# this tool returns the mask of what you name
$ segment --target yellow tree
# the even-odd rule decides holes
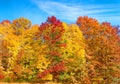
[[[87,74],[86,75],[85,68],[85,62],[86,64],[85,55],[85,49],[84,51],[85,47],[84,38],[82,34],[82,33],[77,25],[73,24],[67,25],[69,24],[63,23],[63,26],[65,30],[63,37],[62,35],[62,39],[61,41],[66,43],[66,47],[65,48],[61,48],[61,51],[60,51],[62,55],[64,60],[65,60],[66,68],[67,68],[65,72],[63,74],[63,79],[67,79],[67,78],[71,79],[69,81],[80,83],[85,83],[84,79]]]
[[[38,66],[37,62],[42,59],[38,58],[38,54],[39,56],[41,52],[39,50],[42,50],[43,48],[37,47],[41,45],[40,42],[41,41],[36,41],[36,36],[35,36],[38,31],[38,26],[36,25],[31,26],[31,22],[28,20],[24,18],[20,18],[16,20],[15,20],[11,23],[8,24],[4,23],[4,24],[2,23],[0,27],[0,35],[2,36],[1,45],[2,43],[1,49],[2,53],[0,53],[4,58],[1,60],[5,62],[1,62],[4,63],[3,66],[5,70],[4,71],[5,76],[5,80],[7,79],[11,79],[8,81],[23,81],[21,80],[28,81],[32,80],[32,78],[35,78],[37,72],[34,72],[35,68],[36,70]],[[38,51],[37,48],[39,49]],[[30,77],[27,76],[29,75]],[[36,53],[36,49],[37,51]],[[42,67],[44,67],[43,65]]]
[[[9,55],[7,47],[6,49],[7,45],[6,47],[7,42],[3,40],[4,36],[0,33],[0,79],[2,79],[6,76],[4,74],[4,70],[8,69],[7,68],[7,61],[6,59]],[[4,30],[5,27],[9,27],[10,25],[10,21],[6,20],[5,20],[1,22],[0,25],[0,32],[3,27]],[[2,33],[3,33],[3,32],[2,31]],[[9,33],[9,32],[8,31],[8,33]]]
[[[4,39],[9,33],[10,35],[9,29],[5,29],[11,27],[10,22],[11,21],[5,20],[1,22],[0,25],[0,66],[1,64],[0,72],[2,76],[1,77],[4,75],[5,78],[4,70],[5,71],[6,71],[8,67],[8,61],[7,63],[8,59],[6,59],[10,56],[9,51],[7,48],[8,47],[6,46],[10,44],[5,40]],[[6,34],[6,35],[5,36],[5,34]]]

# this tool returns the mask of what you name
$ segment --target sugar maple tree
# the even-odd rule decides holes
[[[1,43],[1,49],[0,47],[1,52],[1,54],[0,52],[2,58],[1,58],[3,69],[4,67],[3,73],[4,71],[5,81],[16,81],[16,80],[20,81],[24,79],[25,81],[26,77],[28,79],[30,78],[26,75],[34,75],[28,72],[32,72],[33,66],[34,61],[32,64],[28,64],[31,63],[31,60],[35,59],[34,55],[31,54],[33,54],[32,50],[32,45],[35,41],[34,42],[35,34],[38,30],[38,26],[36,25],[35,25],[31,27],[30,25],[30,21],[24,18],[20,18],[20,19],[15,20],[11,23],[5,22],[7,21],[2,22],[1,26],[0,27]],[[24,78],[23,76],[24,74]],[[30,26],[27,26],[28,25]]]
[[[10,21],[6,20],[5,20],[1,22],[0,25],[0,78],[2,79],[6,78],[5,77],[4,71],[6,71],[8,67],[8,61],[7,63],[8,59],[6,59],[10,56],[9,51],[7,48],[7,45],[9,45],[9,42],[8,44],[6,40],[2,40],[5,38],[5,35],[2,34],[7,33],[7,35],[10,33],[8,28],[8,30],[5,28],[10,27]],[[3,29],[4,29],[4,30],[3,31]]]
[[[41,24],[39,28],[39,32],[40,31],[37,36],[38,36],[40,37],[37,39],[42,39],[43,42],[41,43],[49,45],[48,46],[48,51],[46,53],[45,59],[46,58],[50,60],[50,64],[47,68],[47,69],[41,72],[40,73],[38,76],[38,77],[42,78],[46,76],[47,75],[51,75],[51,78],[53,75],[54,79],[57,77],[57,76],[59,72],[64,71],[64,61],[63,61],[60,53],[58,52],[59,48],[63,47],[67,44],[63,43],[60,43],[61,37],[64,32],[64,28],[63,27],[62,22],[60,22],[60,21],[55,18],[57,17],[51,16],[53,17],[48,17],[47,21],[46,22]]]
[[[56,80],[61,80],[63,81],[68,80],[73,82],[73,78],[74,80],[74,81],[79,79],[79,82],[81,82],[82,78],[83,77],[81,77],[84,71],[85,57],[84,47],[85,47],[84,43],[84,39],[81,32],[78,27],[78,26],[73,24],[68,26],[66,23],[63,23],[56,19],[56,17],[52,16],[53,17],[49,17],[47,21],[41,25],[40,25],[39,29],[40,31],[38,35],[37,36],[43,40],[43,43],[48,44],[48,52],[46,52],[47,58],[47,59],[51,60],[51,62],[47,69],[43,71],[43,72],[38,75],[38,77],[45,79],[45,74],[46,76],[46,77],[51,75],[53,76],[53,80],[58,79]],[[79,71],[79,75],[78,73]],[[71,34],[72,33],[74,34]]]
[[[111,26],[110,23],[104,22],[100,24],[96,19],[90,18],[86,16],[82,17],[80,16],[77,20],[77,22],[76,22],[83,34],[85,38],[85,41],[87,45],[86,48],[86,52],[88,56],[87,55],[87,60],[88,74],[91,80],[90,79],[91,83],[94,79],[96,81],[101,80],[102,82],[109,83],[118,83],[118,80],[120,75],[118,75],[119,73],[120,72],[118,67],[120,62],[120,48],[119,43],[120,39],[119,32],[118,28]],[[116,76],[115,74],[116,72]]]
[[[60,49],[62,50],[60,51],[63,55],[64,60],[65,59],[67,70],[66,69],[66,74],[70,76],[72,78],[71,81],[73,80],[74,82],[78,80],[79,80],[79,83],[82,82],[83,79],[86,73],[84,69],[86,68],[84,67],[85,61],[85,53],[84,49],[85,47],[84,38],[81,31],[79,29],[77,25],[73,24],[67,25],[69,24],[63,23],[65,30],[65,32],[62,38],[62,41],[65,41],[67,45],[68,46],[64,49]]]

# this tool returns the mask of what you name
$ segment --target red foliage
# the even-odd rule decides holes
[[[61,20],[57,20],[56,17],[52,16],[53,17],[48,17],[47,21],[46,22],[41,24],[39,28],[40,32],[44,37],[45,40],[49,40],[49,42],[52,42],[50,43],[55,44],[58,40],[59,42],[59,40],[61,37],[64,31],[64,29],[62,25],[62,22],[59,21]],[[44,34],[41,33],[44,32]]]
[[[60,57],[62,55],[60,54],[59,53],[54,51],[55,52],[52,52],[48,53],[52,56],[56,56]]]
[[[3,79],[4,77],[4,75],[0,74],[0,79]]]
[[[57,72],[57,73],[65,70],[64,63],[65,62],[61,62],[51,67],[50,68],[49,70],[53,73],[53,72]]]
[[[51,59],[52,59],[52,61],[51,65],[53,66],[49,66],[47,70],[45,70],[41,73],[37,76],[41,78],[47,75],[49,73],[57,73],[64,70],[64,63],[57,60],[58,59],[61,59],[61,55],[59,51],[55,49],[58,48],[64,47],[67,45],[64,43],[60,43],[61,38],[64,32],[65,31],[63,27],[62,22],[59,22],[61,21],[55,18],[57,17],[51,16],[53,17],[48,17],[47,21],[46,22],[41,24],[39,28],[40,32],[41,33],[39,33],[41,37],[43,37],[44,42],[48,44],[50,46],[49,49],[50,47],[50,52],[47,53],[49,54]],[[51,58],[55,58],[53,57],[57,56],[57,59],[53,59]],[[55,63],[57,64],[54,64]]]
[[[2,24],[11,23],[9,20],[4,20],[0,23]]]
[[[48,68],[48,69],[43,71],[42,73],[38,74],[38,77],[41,78],[45,77],[48,73],[58,73],[65,70],[64,63],[65,62],[61,62],[57,64]]]

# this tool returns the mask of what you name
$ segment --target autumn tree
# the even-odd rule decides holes
[[[63,23],[63,24],[65,31],[64,36],[63,34],[62,39],[63,43],[65,40],[66,46],[66,48],[63,48],[59,51],[61,52],[66,63],[67,71],[66,69],[66,73],[65,71],[62,76],[64,77],[64,79],[70,78],[68,79],[70,79],[69,82],[83,83],[85,84],[85,80],[84,79],[87,74],[86,75],[85,69],[85,65],[86,61],[85,56],[85,49],[84,51],[85,47],[84,38],[82,33],[79,28],[76,24],[71,24],[69,25],[65,23]]]
[[[50,60],[50,62],[49,66],[46,67],[48,68],[43,71],[39,73],[41,74],[38,75],[39,78],[43,78],[46,79],[44,78],[48,76],[46,75],[52,75],[50,76],[54,78],[52,79],[58,79],[59,73],[63,71],[64,71],[64,66],[65,68],[64,63],[64,61],[60,52],[59,51],[59,50],[61,47],[65,47],[66,43],[62,42],[60,42],[62,36],[64,32],[64,28],[62,24],[63,23],[59,21],[61,20],[56,19],[56,17],[52,16],[53,17],[48,17],[47,21],[46,22],[41,24],[39,28],[39,32],[40,31],[38,35],[40,37],[37,39],[42,39],[42,43],[46,45],[48,45],[48,51],[46,52],[46,56],[43,57]]]
[[[77,25],[72,24],[70,25],[67,24],[59,21],[56,17],[52,16],[53,17],[49,17],[46,22],[41,24],[39,28],[40,31],[38,35],[36,36],[40,37],[38,39],[42,38],[43,42],[43,44],[47,44],[48,46],[48,52],[46,52],[46,56],[43,56],[47,59],[51,60],[50,63],[50,64],[45,70],[40,73],[39,73],[38,77],[41,78],[45,79],[47,77],[51,75],[53,76],[53,80],[61,81],[78,82],[82,82],[83,77],[85,74],[84,70],[85,58],[85,53],[84,49],[85,47],[84,38],[82,34]]]
[[[0,79],[3,79],[5,77],[4,70],[5,72],[8,67],[7,64],[8,66],[7,62],[7,60],[8,62],[7,57],[11,55],[9,54],[6,44],[8,43],[2,39],[5,37],[5,36],[0,33]],[[0,32],[2,28],[3,30],[4,28],[7,27],[11,26],[10,25],[10,21],[9,20],[5,20],[1,22],[0,25]],[[3,33],[3,32],[2,31],[2,33]],[[9,33],[9,32],[8,31],[8,33]]]
[[[26,80],[28,81],[36,77],[28,77],[28,75],[32,75],[31,76],[35,74],[36,73],[32,73],[32,70],[34,70],[34,66],[36,66],[36,62],[35,59],[37,59],[37,56],[33,55],[35,53],[33,49],[33,44],[36,43],[35,38],[35,34],[36,34],[38,30],[38,26],[37,25],[31,26],[31,22],[28,20],[24,18],[20,18],[18,19],[13,21],[12,23],[6,24],[6,22],[2,22],[1,26],[0,27],[0,35],[2,36],[1,49],[2,53],[0,53],[1,54],[3,58],[1,59],[2,61],[2,65],[5,70],[4,69],[5,80],[8,81],[17,81]],[[34,60],[35,62],[33,62]],[[33,67],[33,63],[34,65]]]
[[[120,49],[119,42],[120,41],[118,31],[120,31],[116,28],[110,25],[110,23],[104,22],[100,24],[96,19],[90,18],[86,16],[82,17],[81,15],[77,20],[77,22],[76,22],[83,34],[85,38],[85,41],[87,45],[86,47],[87,59],[88,74],[91,79],[93,79],[90,81],[96,80],[94,81],[102,80],[106,83],[110,83],[110,84],[116,80],[113,80],[112,77],[115,77],[111,74],[115,73],[113,74],[120,72],[118,70],[119,61],[120,54],[119,53]],[[117,75],[117,78],[119,78],[119,75]],[[116,71],[113,70],[113,66],[114,68]],[[116,64],[117,62],[118,64]],[[116,82],[118,82],[117,80]]]
[[[101,25],[101,29],[102,28],[105,30],[101,31],[101,35],[105,37],[104,49],[103,47],[102,50],[104,51],[104,55],[102,54],[101,54],[104,59],[100,60],[105,64],[106,67],[105,72],[106,70],[105,74],[106,82],[113,83],[120,83],[120,74],[119,76],[120,72],[120,68],[119,70],[120,62],[120,48],[119,44],[120,40],[119,29],[116,27],[111,26],[111,24],[107,22],[103,22]]]

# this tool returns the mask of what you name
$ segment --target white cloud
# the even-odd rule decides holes
[[[64,3],[56,2],[46,1],[42,2],[44,1],[33,0],[35,3],[39,8],[41,10],[45,12],[49,15],[53,15],[57,16],[61,19],[72,21],[75,21],[76,20],[78,16],[82,16],[86,15],[89,16],[93,17],[92,16],[96,18],[108,17],[108,14],[110,17],[110,14],[113,14],[115,15],[115,12],[120,13],[119,9],[118,11],[119,6],[117,5],[112,4],[110,5],[111,4],[105,5],[91,5],[87,4],[89,5],[77,3],[76,4],[74,3]],[[113,15],[111,16],[115,17]]]

